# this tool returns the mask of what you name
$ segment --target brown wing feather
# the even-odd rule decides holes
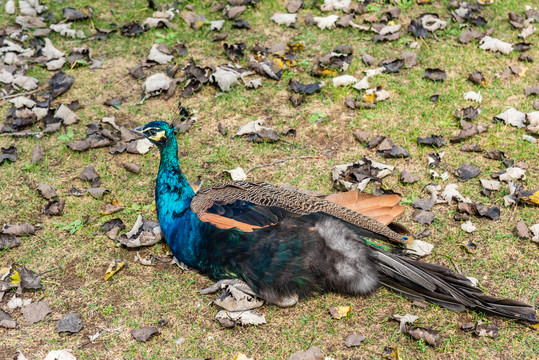
[[[357,190],[347,192],[327,195],[324,199],[335,203],[362,214],[373,218],[386,225],[390,223],[396,218],[404,213],[404,207],[398,205],[400,201],[400,196],[393,194],[389,195],[377,196],[366,193],[362,193]],[[379,220],[384,216],[384,221]]]
[[[192,200],[191,208],[200,219],[215,202],[221,205],[231,204],[238,200],[245,200],[257,205],[278,207],[295,214],[302,215],[318,212],[323,212],[336,217],[351,224],[380,235],[392,241],[400,243],[410,243],[413,239],[405,239],[379,221],[335,203],[322,199],[277,187],[264,183],[240,181],[233,181],[200,190]],[[395,213],[379,217],[385,222],[392,222],[387,216],[396,217]],[[353,195],[357,198],[377,203],[366,196],[358,194]],[[382,202],[394,203],[395,198],[389,198],[390,200],[383,199]],[[402,211],[397,208],[396,212]]]
[[[204,213],[197,216],[200,220],[204,222],[208,222],[214,225],[218,228],[223,229],[237,228],[242,231],[247,232],[251,232],[255,229],[261,228],[261,227],[244,223],[225,217],[215,214],[208,213]]]

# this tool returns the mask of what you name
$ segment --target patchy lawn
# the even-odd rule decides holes
[[[129,229],[140,214],[155,221],[154,183],[159,161],[156,148],[143,155],[124,152],[111,155],[110,146],[78,152],[65,145],[87,137],[87,125],[95,121],[114,134],[114,128],[100,119],[113,116],[117,125],[129,129],[156,119],[177,121],[175,110],[180,100],[199,119],[186,133],[178,134],[181,167],[189,180],[213,184],[229,179],[223,171],[239,167],[246,169],[289,157],[294,159],[253,170],[246,179],[277,184],[284,183],[325,193],[336,192],[330,174],[335,165],[356,161],[364,156],[397,167],[383,182],[383,187],[401,194],[407,211],[399,221],[416,234],[428,227],[431,233],[425,240],[435,245],[433,253],[424,260],[439,263],[478,279],[480,287],[493,296],[514,298],[539,306],[539,254],[537,244],[512,233],[516,223],[523,219],[528,227],[539,222],[538,206],[522,203],[506,208],[503,198],[510,193],[506,182],[489,197],[481,195],[480,179],[489,179],[508,164],[484,157],[487,150],[500,149],[508,160],[526,163],[526,178],[519,181],[527,189],[539,188],[539,146],[522,138],[522,134],[538,138],[531,131],[491,120],[511,106],[524,113],[533,113],[537,95],[525,96],[525,89],[539,83],[538,63],[518,60],[522,53],[539,60],[537,33],[524,40],[508,20],[509,10],[525,18],[525,5],[538,6],[534,1],[500,0],[479,9],[487,24],[479,27],[455,22],[444,0],[421,5],[411,0],[395,1],[402,13],[388,24],[402,24],[399,38],[393,41],[372,42],[374,33],[349,26],[323,30],[305,23],[305,16],[347,15],[338,9],[323,13],[315,1],[307,1],[298,14],[297,28],[278,25],[269,18],[276,12],[286,13],[287,0],[253,2],[239,17],[250,23],[251,30],[234,28],[235,19],[227,19],[221,32],[211,31],[209,21],[224,19],[223,10],[214,11],[217,1],[181,1],[170,28],[151,29],[131,38],[121,34],[120,27],[129,21],[142,22],[154,12],[145,1],[98,1],[69,1],[69,6],[80,10],[90,5],[94,10],[92,19],[74,21],[71,28],[84,31],[86,39],[66,38],[53,31],[48,37],[57,49],[69,55],[76,47],[92,48],[92,60],[105,56],[101,68],[90,69],[91,61],[67,62],[60,70],[74,77],[72,88],[52,101],[51,109],[79,101],[78,122],[42,136],[11,137],[0,134],[0,148],[16,147],[17,161],[0,163],[0,222],[10,224],[29,222],[38,228],[34,236],[22,236],[18,248],[0,250],[0,269],[17,263],[43,275],[42,290],[25,290],[21,297],[47,301],[52,311],[42,321],[29,325],[19,310],[6,307],[15,291],[7,292],[0,304],[18,323],[19,329],[0,328],[0,358],[12,358],[18,349],[29,359],[43,359],[51,350],[72,349],[77,359],[234,358],[239,352],[255,359],[281,359],[314,345],[331,358],[381,358],[385,347],[397,347],[402,359],[423,358],[531,359],[539,357],[538,331],[513,321],[473,312],[453,312],[430,304],[424,309],[414,306],[410,300],[383,289],[366,298],[317,293],[287,310],[267,305],[260,310],[269,323],[261,326],[225,329],[213,319],[218,310],[211,302],[214,296],[196,293],[212,283],[210,279],[167,262],[156,261],[154,266],[144,266],[133,261],[136,252],[168,258],[163,244],[131,250],[118,245],[99,229],[104,222],[119,216]],[[284,66],[279,82],[264,75],[249,75],[263,79],[261,88],[247,89],[241,80],[226,93],[210,83],[186,99],[180,95],[187,81],[179,81],[175,94],[166,101],[163,94],[141,100],[145,79],[137,80],[126,71],[148,55],[153,44],[185,44],[189,55],[174,55],[173,63],[142,68],[148,77],[177,62],[182,70],[192,57],[196,65],[212,67],[234,63],[223,50],[223,43],[246,43],[245,56],[235,64],[247,69],[255,44],[269,48],[278,43],[303,44],[303,49],[295,51],[295,66]],[[412,200],[430,196],[422,189],[431,182],[445,187],[456,182],[461,195],[488,206],[500,205],[500,220],[470,217],[477,230],[471,234],[462,231],[456,204],[433,206],[434,223],[425,226],[412,221]],[[369,78],[370,87],[389,90],[389,99],[377,103],[373,109],[349,109],[344,99],[363,95],[351,86],[333,87],[332,78],[346,74],[362,79],[366,70],[377,68],[380,61],[400,58],[403,51],[417,52],[417,64],[394,73],[383,73]],[[460,123],[454,110],[479,105],[462,97],[468,91],[482,92],[481,112],[471,123],[488,126],[488,130],[456,144],[448,141],[460,132]],[[352,46],[353,58],[346,72],[318,78],[310,71],[321,56],[341,45]],[[524,52],[514,50],[507,54],[481,50],[477,38],[464,45],[458,40],[466,25],[512,44],[527,42],[532,47]],[[418,314],[417,326],[430,327],[440,332],[441,344],[434,348],[400,333],[392,314]],[[408,151],[409,158],[383,158],[353,138],[356,131],[370,131],[368,140],[380,134]],[[233,135],[241,126],[260,117],[281,136],[279,141],[255,143]],[[447,27],[419,40],[406,30],[411,20],[424,13],[437,13]],[[326,82],[320,91],[308,96],[299,107],[292,107],[288,85],[290,79],[305,83]],[[65,205],[61,216],[47,216],[42,211],[47,202],[36,190],[40,182],[53,186]],[[77,177],[90,164],[100,176],[101,187],[109,190],[101,201],[84,192],[91,184]],[[352,21],[363,26],[371,26],[366,20],[376,15],[376,24],[393,5],[374,0]],[[71,335],[55,332],[57,322],[70,310],[81,315],[85,328]],[[460,329],[461,324],[480,321],[499,327],[498,338],[476,337]],[[41,90],[55,73],[32,59],[24,58],[26,75],[35,77]],[[444,151],[440,173],[447,171],[449,179],[430,178],[427,154]],[[148,342],[136,342],[130,334],[133,329],[157,325],[162,319],[167,321]],[[454,173],[466,161],[480,167],[481,175],[463,183]],[[6,0],[0,4],[0,27],[9,34],[17,30],[15,15],[5,15]],[[419,145],[415,138],[441,134],[447,141],[442,149]],[[44,16],[48,25],[62,22],[63,2],[46,2],[53,19]],[[0,82],[0,120],[8,119],[12,104],[3,98],[11,88]],[[125,259],[129,264],[106,282],[103,278],[111,259]],[[337,321],[330,316],[329,306],[352,306],[352,314]],[[440,68],[447,74],[445,82],[422,79],[426,68]],[[359,347],[346,348],[343,340],[353,332],[367,338]],[[180,14],[205,14],[206,20],[189,27]],[[420,181],[406,186],[398,180],[404,170],[419,176]],[[470,82],[467,76],[478,69],[488,81],[485,87]],[[124,208],[113,214],[101,214],[105,202],[119,202]],[[90,37],[101,28],[119,30],[101,41]],[[44,151],[43,160],[33,164],[31,154],[38,143]],[[477,143],[483,152],[463,152],[460,145]],[[466,252],[462,245],[471,238],[478,245],[475,253]],[[31,49],[34,30],[27,30],[28,38],[16,43]],[[127,161],[141,166],[138,175],[123,169]],[[371,67],[362,62],[362,54],[371,54],[377,60]],[[110,98],[122,98],[119,108],[103,105]],[[84,196],[70,196],[72,186],[83,190]],[[225,41],[211,41],[219,33],[229,34]],[[24,129],[39,131],[44,127],[38,122]],[[219,134],[218,125],[229,130],[226,136]],[[430,100],[434,93],[440,94],[437,103]],[[154,1],[159,6],[168,7],[164,1]],[[373,192],[372,181],[365,191]]]

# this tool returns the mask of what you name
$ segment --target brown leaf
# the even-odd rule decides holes
[[[38,185],[37,189],[38,191],[45,199],[50,200],[54,198],[59,197],[58,196],[54,187],[49,185],[47,185],[42,182],[41,181]]]
[[[366,338],[356,333],[354,333],[348,335],[345,340],[345,346],[348,347],[355,347],[360,346],[363,341],[367,339]]]
[[[109,215],[119,211],[123,209],[125,207],[120,202],[116,201],[111,201],[113,202],[105,202],[102,207],[101,214],[102,215]]]
[[[463,164],[456,170],[456,176],[460,178],[460,180],[465,181],[466,181],[479,175],[481,172],[480,168],[470,163],[467,162]]]
[[[42,161],[44,156],[43,151],[43,150],[40,145],[41,144],[36,144],[32,152],[32,163],[34,164],[38,163]]]
[[[525,222],[526,221],[520,220],[516,225],[515,227],[515,231],[518,237],[519,236],[520,238],[529,239],[530,239],[530,234],[527,226]]]
[[[85,190],[96,199],[101,200],[102,200],[104,195],[106,192],[110,192],[108,189],[104,188],[89,188]]]
[[[428,344],[432,346],[437,346],[439,343],[440,337],[438,332],[434,330],[429,328],[411,326],[407,328],[406,333],[414,338],[420,340],[424,340]]]
[[[323,354],[319,348],[315,346],[313,346],[306,350],[301,350],[294,353],[289,357],[289,360],[320,360],[324,359]]]
[[[474,331],[474,335],[478,336],[479,337],[486,337],[497,338],[499,335],[499,331],[496,325],[488,325],[480,323],[478,323]]]
[[[288,0],[287,9],[288,13],[295,13],[299,11],[304,4],[303,0]]]
[[[434,215],[432,212],[423,210],[415,210],[412,216],[412,219],[417,222],[421,224],[430,224],[432,223],[434,219]]]
[[[54,201],[49,201],[45,206],[43,212],[45,215],[52,216],[60,216],[63,214],[63,210],[65,206],[65,200],[52,200]]]
[[[132,335],[134,339],[140,342],[144,342],[148,341],[150,337],[154,335],[159,333],[157,327],[144,327],[144,328],[133,330],[131,331],[131,335]]]
[[[21,312],[26,321],[31,324],[41,321],[50,313],[52,312],[47,301],[38,301],[40,302],[35,302],[23,307],[21,310]]]
[[[58,333],[63,332],[77,333],[80,332],[84,325],[79,314],[73,312],[69,312],[63,316],[58,322],[56,326],[56,330]]]
[[[483,75],[482,73],[478,71],[474,71],[468,76],[468,80],[469,80],[474,83],[482,86],[485,87],[487,86],[487,80]]]
[[[401,56],[404,61],[404,66],[407,68],[411,68],[417,64],[417,54],[413,52],[408,51],[404,51],[401,55]]]
[[[439,81],[445,81],[447,78],[446,72],[443,70],[436,68],[427,68],[423,74],[423,78],[425,78],[436,82]]]
[[[475,39],[479,39],[483,37],[484,35],[482,32],[474,28],[466,28],[461,34],[458,39],[460,42],[466,44]]]
[[[535,85],[537,86],[531,86],[526,88],[525,90],[525,94],[526,96],[537,95],[539,94],[539,85]]]
[[[362,57],[362,61],[368,66],[372,66],[376,61],[376,59],[371,55],[367,54],[363,54]]]
[[[371,135],[371,133],[367,131],[356,131],[352,133],[356,141],[363,143],[367,142]]]
[[[483,151],[477,142],[472,144],[466,144],[462,145],[461,150],[461,151],[468,152],[481,152]]]
[[[398,348],[396,347],[385,347],[383,351],[382,356],[383,359],[394,360],[399,360],[401,359],[399,355]]]
[[[35,232],[35,227],[32,225],[28,223],[22,223],[24,224],[14,225],[4,225],[2,232],[4,234],[20,236],[25,235],[33,235]]]
[[[140,166],[136,164],[128,162],[129,163],[122,163],[122,165],[124,168],[125,169],[136,174],[140,173]]]
[[[402,171],[400,177],[400,181],[404,184],[412,184],[420,180],[421,179],[417,176],[413,174],[406,171]]]
[[[93,182],[94,180],[99,179],[99,175],[98,174],[93,167],[94,166],[86,166],[78,177],[80,180]]]
[[[0,250],[4,249],[8,249],[16,247],[20,245],[20,241],[13,235],[11,235],[0,233]]]

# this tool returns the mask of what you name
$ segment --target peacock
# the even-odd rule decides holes
[[[160,164],[155,187],[155,197],[157,213],[162,232],[171,251],[178,260],[217,281],[239,279],[248,285],[253,292],[268,303],[283,307],[295,305],[298,300],[314,292],[335,292],[353,295],[369,295],[381,285],[413,299],[425,300],[459,312],[467,308],[534,323],[539,322],[534,306],[516,300],[492,298],[476,288],[468,278],[440,265],[420,261],[404,254],[404,245],[412,241],[402,233],[402,227],[392,225],[393,220],[404,212],[397,195],[374,196],[353,191],[320,198],[260,182],[232,181],[199,190],[196,194],[179,167],[178,146],[175,136],[175,126],[162,121],[153,121],[132,131],[149,139],[160,150]]]

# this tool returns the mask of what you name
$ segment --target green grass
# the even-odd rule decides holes
[[[69,41],[54,33],[50,37],[54,45],[65,52],[80,46],[92,47],[94,57],[106,56],[103,69],[90,71],[86,66],[62,70],[76,77],[73,88],[55,101],[56,105],[79,99],[81,122],[41,139],[0,137],[0,147],[16,144],[19,156],[17,163],[0,165],[0,221],[8,223],[30,222],[41,226],[36,236],[23,238],[21,247],[0,251],[0,267],[18,262],[40,273],[63,264],[63,268],[45,275],[44,290],[25,293],[25,297],[48,300],[54,312],[41,323],[30,326],[15,312],[21,330],[0,330],[0,351],[19,349],[29,358],[43,358],[51,349],[72,348],[78,359],[158,359],[180,357],[233,358],[239,351],[256,359],[284,359],[295,351],[317,345],[327,357],[379,359],[385,346],[397,346],[402,359],[503,359],[508,358],[531,359],[539,357],[538,332],[513,322],[472,312],[455,313],[429,304],[426,311],[412,306],[410,301],[383,289],[364,299],[333,294],[315,294],[289,310],[269,306],[262,308],[269,324],[259,327],[225,329],[212,319],[218,311],[210,302],[214,297],[199,295],[196,290],[212,284],[206,277],[165,264],[147,268],[131,261],[136,252],[119,247],[98,230],[102,223],[119,215],[130,228],[138,213],[155,220],[153,189],[158,163],[155,149],[143,157],[129,154],[110,155],[107,148],[78,153],[67,149],[65,135],[72,131],[74,139],[85,138],[86,124],[114,115],[118,124],[131,128],[157,118],[171,121],[178,100],[196,111],[199,120],[189,133],[178,136],[182,169],[191,181],[200,176],[208,185],[226,180],[223,170],[240,166],[244,169],[290,156],[330,155],[326,158],[294,160],[250,172],[249,180],[284,183],[323,192],[333,192],[330,173],[334,165],[355,161],[365,155],[397,167],[396,173],[384,179],[384,187],[401,193],[405,203],[425,195],[422,188],[433,181],[443,186],[456,181],[462,194],[478,202],[503,205],[504,190],[490,198],[482,197],[477,179],[459,183],[452,174],[465,161],[479,165],[484,179],[502,167],[499,161],[487,160],[480,154],[460,152],[460,144],[444,146],[443,166],[452,176],[445,182],[428,178],[427,155],[437,150],[416,145],[416,137],[438,134],[451,139],[460,129],[453,112],[472,103],[462,100],[463,92],[481,90],[484,99],[477,123],[489,125],[489,131],[464,142],[477,142],[486,150],[498,148],[510,158],[528,163],[526,186],[535,189],[539,183],[539,152],[536,145],[521,140],[524,130],[490,122],[493,117],[511,105],[524,112],[532,111],[533,98],[524,97],[524,87],[537,84],[536,64],[518,63],[518,53],[498,55],[480,50],[476,40],[466,45],[459,44],[460,26],[449,20],[448,27],[419,45],[417,66],[394,74],[384,74],[370,79],[370,84],[388,90],[392,97],[371,110],[349,110],[344,104],[345,97],[357,94],[353,88],[333,88],[330,78],[323,78],[327,85],[297,109],[289,104],[288,78],[308,83],[322,80],[309,75],[316,58],[342,44],[352,45],[355,57],[346,73],[361,78],[366,67],[360,55],[368,52],[379,61],[399,57],[413,39],[405,30],[397,42],[371,44],[371,34],[352,29],[323,30],[303,25],[304,14],[324,15],[309,0],[300,12],[299,29],[281,27],[268,20],[273,12],[285,12],[286,0],[260,2],[255,8],[248,8],[243,17],[252,25],[252,31],[233,29],[228,20],[222,31],[230,34],[225,42],[270,45],[280,42],[305,42],[305,49],[297,53],[298,66],[285,70],[280,82],[264,78],[262,87],[251,91],[240,86],[223,95],[210,85],[189,99],[180,99],[178,94],[167,102],[161,97],[149,99],[139,106],[142,82],[126,76],[126,67],[136,65],[163,33],[168,46],[178,41],[187,44],[189,56],[177,59],[183,65],[192,56],[197,64],[214,65],[230,63],[220,43],[211,42],[214,32],[189,29],[179,15],[173,18],[178,30],[153,29],[133,39],[112,33],[107,41]],[[480,286],[491,294],[539,304],[538,246],[512,234],[513,225],[522,218],[529,225],[539,222],[537,206],[502,207],[500,221],[472,219],[478,230],[473,236],[463,233],[454,218],[456,206],[436,205],[429,241],[437,246],[428,260],[452,267],[452,260],[465,275],[479,278]],[[141,22],[152,13],[145,1],[98,1],[73,1],[68,5],[79,9],[90,4],[95,10],[94,20],[74,23],[73,27],[91,35],[93,26],[109,28],[133,20]],[[283,138],[287,142],[254,144],[240,138],[223,137],[216,131],[219,122],[228,127],[230,136],[246,122],[265,116],[278,131],[293,127],[297,136]],[[86,165],[94,165],[109,193],[104,199],[123,202],[125,209],[115,215],[100,216],[102,202],[87,196],[76,198],[67,195],[72,185],[84,190],[89,186],[76,178]],[[524,3],[516,0],[498,1],[481,12],[498,38],[515,43],[520,41],[507,20],[507,11],[524,12]],[[383,159],[353,140],[352,132],[361,130],[389,137],[412,155],[409,159]],[[418,325],[440,330],[441,343],[436,349],[402,335],[391,314],[408,312],[419,315]],[[62,217],[49,218],[41,213],[46,202],[34,190],[40,181],[55,186],[66,206]],[[421,6],[403,0],[400,22],[404,27],[422,12],[436,12],[446,21],[449,13],[441,1]],[[69,310],[79,312],[87,326],[78,334],[68,336],[55,333],[56,320]],[[475,338],[459,329],[461,323],[479,320],[499,325],[500,337],[496,339]],[[164,318],[169,322],[147,343],[137,343],[129,334],[132,329],[155,325]],[[447,72],[448,80],[440,84],[421,79],[425,68],[440,67]],[[211,11],[207,2],[189,1],[178,5],[183,12],[189,4],[211,21],[222,17]],[[118,257],[130,262],[107,283],[102,278],[111,259]],[[352,316],[333,321],[326,308],[337,305],[351,305]],[[507,66],[517,63],[528,70],[525,77],[496,78]],[[344,338],[353,331],[368,338],[359,348],[344,348]],[[33,64],[26,72],[44,85],[53,74]],[[473,70],[480,70],[490,81],[485,89],[466,80]],[[397,179],[403,169],[422,177],[417,184],[403,186]],[[44,162],[31,165],[31,152],[37,142],[46,150]],[[411,220],[411,205],[407,205],[402,221],[415,234],[423,229]],[[472,236],[479,249],[475,254],[467,254],[460,245]],[[102,105],[110,97],[127,97],[119,110]],[[142,166],[138,176],[124,170],[120,163],[129,161]],[[0,3],[0,27],[13,23],[15,16],[6,16]],[[165,256],[161,244],[137,251]],[[65,3],[47,2],[58,20]],[[312,121],[312,115],[321,113],[329,115],[320,122]],[[9,106],[0,102],[0,118],[4,118]],[[93,345],[87,339],[99,330],[101,335]],[[378,0],[379,16],[390,7]],[[160,66],[144,70],[149,75],[165,69]],[[438,103],[428,101],[432,93],[440,92]],[[528,53],[539,59],[536,45]],[[76,224],[86,216],[90,217],[83,227]],[[250,50],[239,64],[246,67]],[[536,44],[537,34],[528,41]]]

